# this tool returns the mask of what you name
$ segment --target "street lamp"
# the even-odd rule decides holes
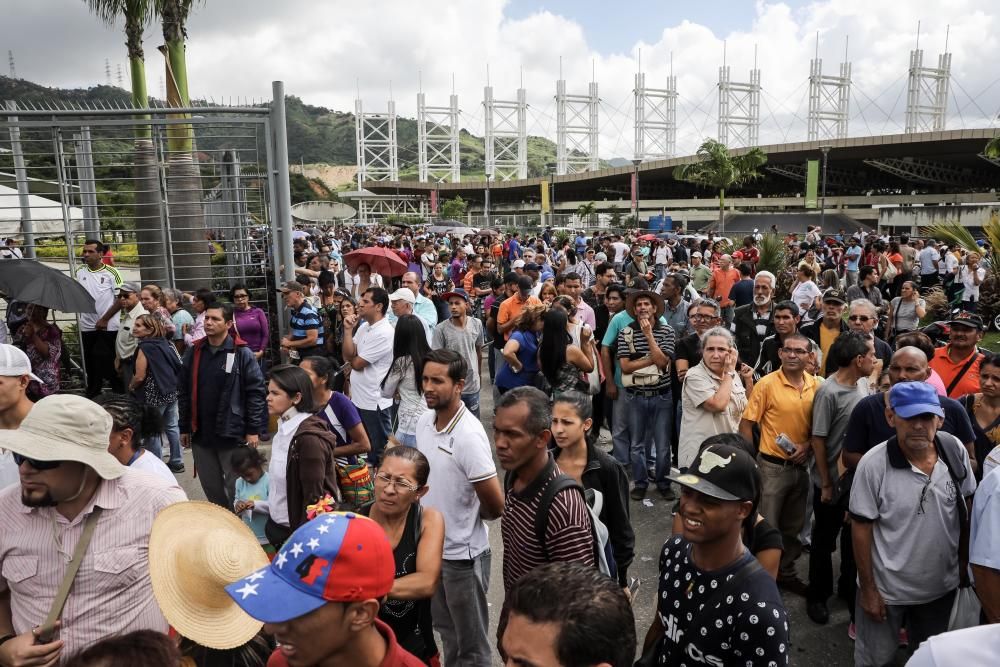
[[[634,217],[637,229],[639,226],[639,211],[640,207],[639,184],[639,166],[642,162],[641,158],[638,157],[631,160],[634,167],[635,204]]]
[[[820,226],[821,230],[824,229],[825,217],[825,204],[826,194],[827,172],[828,154],[832,147],[829,145],[821,145],[820,149],[823,155],[822,172],[821,201]]]

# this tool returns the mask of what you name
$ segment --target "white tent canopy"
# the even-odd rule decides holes
[[[28,195],[28,203],[34,234],[38,236],[61,236],[65,234],[67,225],[64,221],[63,210],[60,202],[37,195]],[[18,238],[24,233],[21,208],[17,190],[0,184],[0,237],[13,237]],[[82,231],[84,227],[83,220],[84,216],[81,208],[70,206],[68,210],[70,232]]]

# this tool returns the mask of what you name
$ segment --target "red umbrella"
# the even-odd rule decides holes
[[[651,233],[647,233],[638,237],[638,240],[643,241],[652,241],[657,239],[656,235]]]
[[[360,264],[368,264],[372,272],[387,277],[395,277],[403,275],[408,269],[408,264],[393,251],[383,247],[367,247],[351,251],[343,257],[346,265],[354,274]]]

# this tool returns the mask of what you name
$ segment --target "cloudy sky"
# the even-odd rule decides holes
[[[488,67],[497,99],[512,99],[522,77],[527,92],[529,133],[556,138],[554,93],[560,62],[569,93],[584,93],[593,71],[600,86],[600,154],[606,158],[633,155],[633,87],[639,54],[650,87],[668,74],[671,54],[678,81],[678,151],[687,154],[705,137],[716,135],[718,67],[722,64],[724,43],[734,82],[747,79],[756,47],[762,82],[761,142],[805,140],[809,61],[815,50],[818,30],[825,73],[835,73],[849,36],[849,59],[853,64],[850,135],[895,133],[903,130],[909,52],[916,44],[918,20],[925,65],[935,65],[950,24],[949,49],[953,54],[948,128],[996,126],[1000,105],[1000,4],[994,0],[830,0],[773,2],[740,0],[635,0],[629,3],[600,0],[280,0],[208,0],[197,6],[189,24],[188,67],[192,96],[219,99],[269,98],[271,80],[284,79],[287,91],[312,104],[353,111],[358,89],[366,109],[383,110],[391,92],[399,115],[414,117],[419,80],[430,105],[445,105],[454,83],[462,112],[461,125],[477,135],[483,132],[482,96]],[[85,0],[4,0],[0,36],[0,51],[13,50],[19,76],[48,86],[83,87],[105,82],[105,60],[111,61],[112,78],[127,65],[121,25],[109,29],[88,13]],[[150,92],[158,95],[162,85],[159,25],[150,25],[146,33],[147,74]]]

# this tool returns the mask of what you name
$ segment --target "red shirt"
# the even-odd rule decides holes
[[[387,642],[387,651],[379,667],[426,667],[424,663],[399,645],[392,630],[387,624],[376,618],[374,622],[377,630]],[[274,651],[268,660],[267,667],[288,667],[288,663],[279,648]]]

